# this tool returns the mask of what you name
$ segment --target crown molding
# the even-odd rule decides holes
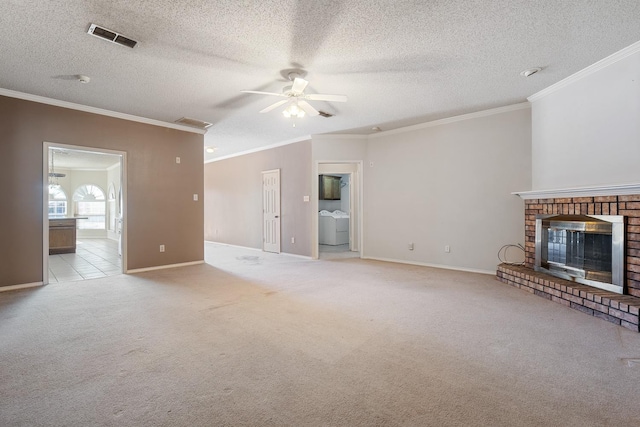
[[[206,164],[228,159],[245,155],[267,150],[283,146],[292,144],[311,140],[311,135],[306,135],[301,137],[283,141],[266,146],[263,146],[224,156],[218,157],[204,161],[205,165]]]
[[[315,134],[311,136],[314,141],[333,140],[343,140],[347,139],[364,140],[368,139],[368,135],[352,134]]]
[[[527,98],[529,102],[534,102],[544,97],[597,72],[615,63],[639,52],[640,52],[640,41],[635,43],[599,61],[556,83],[534,94]]]
[[[510,193],[520,197],[525,200],[534,199],[546,199],[559,198],[582,197],[613,196],[640,194],[640,184],[622,184],[620,185],[613,185],[559,189],[539,190],[516,192]]]
[[[137,116],[84,105],[26,93],[0,88],[0,96],[4,96],[44,104],[81,111],[106,116],[141,123],[168,128],[199,134],[205,134],[207,129],[199,129],[187,126]]]
[[[368,137],[373,139],[390,135],[409,132],[422,129],[448,124],[456,122],[479,118],[530,108],[530,103],[526,102],[480,111],[446,118],[424,123],[386,131],[384,131],[368,135]]]

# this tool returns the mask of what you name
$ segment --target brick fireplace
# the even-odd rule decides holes
[[[522,267],[503,264],[498,267],[497,276],[499,280],[553,301],[639,332],[640,290],[640,194],[627,195],[551,198],[525,198],[525,265]],[[623,215],[626,221],[625,242],[625,294],[621,295],[547,275],[541,272],[534,271],[535,253],[536,214],[588,215]]]

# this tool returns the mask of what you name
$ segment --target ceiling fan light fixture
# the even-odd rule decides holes
[[[296,118],[301,118],[305,116],[305,111],[298,106],[297,103],[292,103],[292,104],[288,106],[284,111],[283,109],[283,115],[287,118],[293,117]]]

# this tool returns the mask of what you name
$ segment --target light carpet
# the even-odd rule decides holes
[[[314,261],[207,243],[207,264],[52,285],[36,289],[0,293],[0,425],[7,426],[582,426],[640,425],[640,334],[562,306],[498,282],[493,276],[355,259]]]

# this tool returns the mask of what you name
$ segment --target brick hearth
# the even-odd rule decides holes
[[[498,265],[497,276],[498,280],[534,294],[613,323],[640,333],[639,319],[640,303],[640,194],[630,195],[536,199],[525,199],[525,266],[505,264]],[[535,223],[537,214],[594,215],[621,215],[626,218],[625,267],[625,296],[534,271],[535,257]]]
[[[629,295],[622,295],[566,280],[535,271],[527,267],[502,264],[497,268],[497,277],[500,281],[566,306],[625,327],[639,333],[640,298]]]

